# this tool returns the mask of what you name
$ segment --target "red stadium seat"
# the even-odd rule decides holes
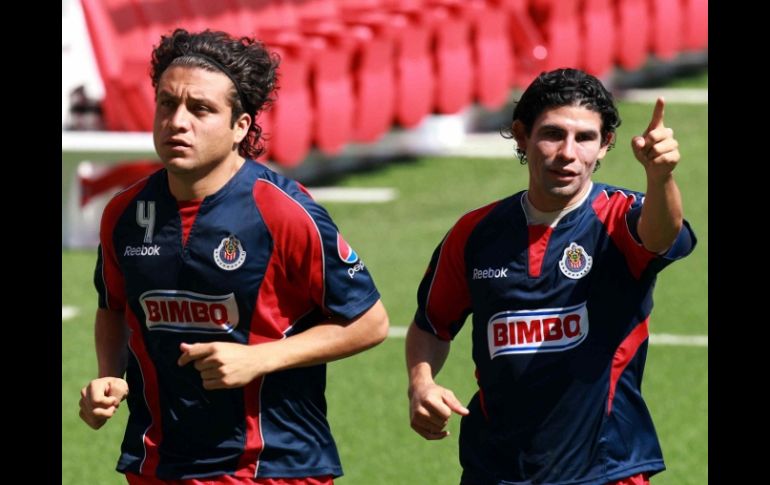
[[[490,109],[500,108],[505,102],[510,91],[512,71],[513,56],[509,36],[508,19],[503,8],[486,2],[482,0],[431,0],[431,4],[447,7],[457,15],[468,21],[470,29],[470,35],[469,40],[472,44],[474,72],[473,79],[474,86],[473,90],[474,98],[481,104]]]
[[[288,45],[284,47],[271,46],[271,49],[281,56],[279,88],[276,101],[270,112],[269,118],[272,129],[268,145],[270,158],[285,166],[292,167],[300,164],[308,154],[312,143],[313,125],[315,113],[312,106],[311,93],[309,88],[310,65],[309,52],[304,47],[296,48]]]
[[[684,23],[682,41],[682,48],[692,50],[701,50],[707,48],[708,44],[708,0],[682,0],[682,19]]]
[[[472,47],[469,41],[470,27],[468,21],[459,15],[459,7],[452,8],[442,7],[431,7],[426,15],[430,15],[435,29],[435,46],[434,55],[436,63],[436,78],[435,109],[441,114],[454,114],[465,108],[471,104],[473,97],[474,72],[473,68]]]
[[[239,15],[237,5],[229,2],[205,0],[181,0],[184,10],[191,12],[193,17],[203,20],[204,28],[217,31],[223,31],[235,36],[239,36],[253,35],[254,27],[247,22],[243,16]]]
[[[352,17],[343,15],[336,0],[311,0],[304,2],[296,2],[295,7],[301,30],[305,34],[331,37],[350,46],[352,50],[352,60],[349,73],[353,81],[353,140],[364,142],[372,142],[377,140],[389,130],[393,121],[395,108],[394,51],[393,28],[389,25],[385,16],[372,15]]]
[[[626,70],[633,70],[641,67],[647,59],[650,34],[650,19],[646,0],[614,0],[616,12],[616,32],[617,36],[616,61],[619,66]]]
[[[546,42],[547,54],[545,61],[545,70],[569,67],[574,68],[582,68],[580,52],[583,48],[581,41],[578,4],[579,0],[530,0],[530,12],[535,23],[538,27]]]
[[[405,127],[414,127],[433,111],[434,80],[433,75],[433,61],[431,41],[431,27],[420,22],[423,15],[415,11],[402,11],[389,7],[384,0],[337,0],[340,15],[343,21],[349,24],[363,23],[387,25],[393,42],[394,79],[393,108],[396,121]]]
[[[274,139],[271,144],[271,157],[284,164],[297,165],[309,151],[312,142],[326,154],[337,154],[353,135],[353,80],[350,74],[350,65],[352,61],[352,46],[346,39],[338,35],[328,34],[315,35],[302,31],[299,18],[292,4],[285,2],[266,2],[262,0],[236,0],[239,16],[255,27],[256,36],[272,48],[280,48],[282,53],[277,100],[272,114],[274,119],[273,130]],[[295,161],[298,147],[289,146],[291,133],[297,130],[309,130],[308,134],[300,134],[299,141],[308,140],[308,145],[303,148],[304,153],[301,159]],[[290,120],[303,113],[307,120],[293,127]],[[287,78],[295,75],[303,76],[299,80]],[[288,152],[293,152],[290,160],[285,157]],[[303,68],[299,63],[307,63]],[[289,88],[295,92],[288,93]]]
[[[584,0],[581,8],[582,32],[582,52],[583,56],[581,64],[586,71],[595,76],[600,77],[607,75],[613,66],[615,55],[616,41],[614,4],[612,0]]]
[[[405,16],[411,24],[428,31],[428,43],[432,47],[433,69],[433,95],[431,111],[449,114],[457,112],[470,104],[473,98],[473,69],[472,46],[469,40],[469,21],[458,15],[459,7],[449,8],[435,4],[428,0],[382,0],[385,11]]]
[[[649,4],[651,11],[651,52],[661,59],[668,60],[672,59],[677,55],[682,44],[682,28],[683,24],[682,15],[682,11],[680,1],[674,0],[649,0]]]
[[[511,69],[512,85],[521,88],[526,87],[538,75],[545,69],[545,64],[548,51],[545,40],[530,14],[528,0],[493,0],[507,12],[509,28],[509,36],[513,52],[513,56]]]
[[[188,5],[179,0],[148,1],[144,0],[131,0],[134,4],[139,15],[144,28],[149,38],[150,45],[157,45],[161,35],[169,35],[177,28],[182,28],[192,31],[204,30],[208,26],[205,19],[194,16]]]
[[[102,106],[107,129],[119,131],[151,131],[154,102],[154,95],[149,81],[148,70],[150,49],[145,32],[135,9],[130,0],[82,0],[84,15],[91,38],[96,60],[105,89],[105,96]]]

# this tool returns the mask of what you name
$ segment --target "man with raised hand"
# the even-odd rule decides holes
[[[665,468],[658,440],[640,389],[648,342],[648,324],[656,276],[666,265],[691,253],[697,239],[684,218],[680,194],[672,172],[681,158],[671,129],[664,126],[664,101],[658,98],[647,130],[632,140],[632,150],[648,175],[646,194],[591,181],[592,175],[615,141],[615,131],[621,122],[611,95],[595,77],[573,68],[542,73],[525,91],[515,107],[509,136],[517,142],[517,153],[529,172],[528,189],[462,215],[435,250],[418,290],[418,307],[406,341],[411,427],[426,439],[443,439],[452,413],[461,415],[460,456],[462,485],[515,484],[640,485]],[[466,408],[452,392],[435,381],[449,351],[451,342],[471,313],[473,356],[479,389]]]

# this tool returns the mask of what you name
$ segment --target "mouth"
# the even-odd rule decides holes
[[[579,174],[576,173],[571,171],[555,169],[548,169],[549,173],[557,178],[564,179],[573,178],[578,176]]]
[[[193,147],[192,145],[182,140],[174,139],[168,139],[164,144],[168,147],[175,150],[181,150]]]

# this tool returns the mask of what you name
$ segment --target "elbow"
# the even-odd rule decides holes
[[[684,225],[684,219],[681,212],[676,212],[668,218],[656,223],[646,223],[646,220],[640,218],[637,228],[640,241],[646,250],[657,254],[663,254],[671,248],[679,235]]]
[[[389,317],[385,313],[380,321],[375,332],[375,341],[374,345],[377,345],[381,343],[386,339],[388,335],[389,325]]]
[[[378,302],[372,310],[371,319],[366,338],[366,348],[371,348],[383,342],[388,337],[389,321],[387,313],[381,302]]]
[[[388,337],[389,321],[388,316],[383,311],[383,314],[371,327],[367,340],[367,348],[373,347],[383,342]]]
[[[683,224],[681,218],[679,221],[674,223],[667,231],[663,232],[662,231],[656,234],[652,237],[648,237],[647,241],[642,241],[645,248],[651,252],[658,254],[664,254],[672,247],[681,231]]]

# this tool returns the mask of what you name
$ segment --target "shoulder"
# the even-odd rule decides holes
[[[520,193],[507,198],[498,200],[469,211],[460,217],[445,236],[444,243],[457,249],[464,247],[467,242],[479,227],[499,226],[498,221],[507,214],[520,200]]]
[[[280,174],[257,162],[249,161],[252,165],[251,170],[253,186],[252,187],[253,193],[257,203],[266,202],[276,204],[294,203],[302,205],[315,204],[307,189],[295,180]]]
[[[254,178],[252,188],[252,195],[255,205],[268,229],[275,238],[283,236],[288,239],[304,234],[317,236],[328,224],[330,218],[327,212],[313,200],[306,188],[296,181],[265,168]]]
[[[597,216],[601,219],[605,219],[611,214],[623,214],[633,208],[640,207],[644,199],[644,194],[640,192],[620,187],[604,184],[595,184],[590,199],[590,205]]]
[[[607,200],[615,198],[629,199],[635,201],[640,201],[644,198],[644,193],[626,188],[602,183],[594,183],[594,185],[591,196],[592,201],[602,200],[603,199]]]
[[[156,184],[159,179],[163,178],[164,171],[161,170],[141,179],[114,195],[105,206],[102,218],[102,223],[109,222],[115,222],[140,195],[145,189],[150,188]]]
[[[494,201],[483,206],[471,210],[462,215],[455,224],[455,227],[460,226],[465,226],[475,224],[485,219],[499,217],[503,211],[504,212],[513,207],[516,202],[520,200],[520,193],[506,198]]]

